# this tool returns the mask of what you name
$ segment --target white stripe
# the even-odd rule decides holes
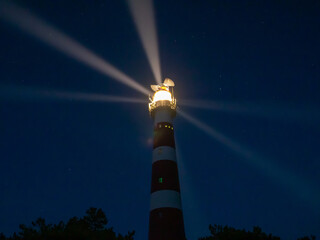
[[[174,208],[182,210],[181,209],[181,202],[180,193],[176,191],[172,190],[161,190],[159,191],[154,192],[151,194],[151,198],[150,211],[151,211],[155,209],[162,208]]]
[[[158,123],[163,122],[167,122],[172,124],[173,119],[172,119],[170,110],[166,109],[158,109],[155,113],[154,124],[156,125]]]
[[[153,163],[160,160],[170,160],[176,162],[176,153],[174,148],[167,146],[162,146],[155,148],[153,151],[153,159],[152,163]]]

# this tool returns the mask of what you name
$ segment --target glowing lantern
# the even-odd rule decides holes
[[[151,97],[150,96],[149,110],[152,117],[153,114],[155,109],[159,107],[168,107],[173,110],[174,110],[175,113],[176,107],[176,101],[174,97],[173,96],[173,89],[174,83],[173,81],[169,79],[165,79],[165,81],[160,85],[151,85],[152,90],[156,93]],[[170,92],[170,88],[171,86],[171,90]]]
[[[160,90],[156,92],[155,93],[153,99],[154,103],[155,102],[163,100],[166,100],[171,101],[172,99],[172,94],[168,91],[164,90]]]

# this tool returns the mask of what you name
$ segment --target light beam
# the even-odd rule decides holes
[[[20,7],[8,2],[4,1],[0,3],[0,18],[10,23],[20,29],[37,38],[48,45],[58,50],[72,58],[98,71],[99,72],[140,92],[147,95],[150,93],[147,89],[100,57],[95,54],[80,44],[52,26],[43,22],[43,21]]]
[[[320,189],[316,188],[311,184],[303,179],[288,171],[282,168],[278,165],[255,152],[251,150],[245,146],[229,138],[220,132],[186,113],[181,110],[177,112],[184,118],[198,128],[222,144],[226,146],[236,154],[242,157],[245,162],[257,168],[271,178],[284,186],[294,193],[301,199],[309,203],[320,212]]]
[[[86,101],[91,102],[98,102],[103,103],[107,102],[134,103],[141,103],[146,104],[147,102],[146,100],[137,98],[124,97],[108,95],[100,94],[91,94],[78,92],[56,91],[58,90],[36,88],[16,86],[6,86],[0,85],[0,98],[7,99],[11,99],[16,100],[21,98],[25,100],[25,99],[38,100],[36,99],[59,100]]]
[[[312,123],[320,123],[320,112],[318,108],[309,106],[286,106],[282,104],[272,105],[261,105],[249,103],[240,103],[220,101],[212,101],[190,100],[179,100],[179,105],[183,106],[209,110],[216,111],[220,111],[229,113],[244,114],[272,119],[283,120],[287,121],[287,120]]]
[[[157,33],[156,29],[154,9],[152,0],[128,0],[128,4],[137,30],[144,49],[155,78],[157,83],[160,84],[161,82],[161,75],[160,60],[158,46]]]
[[[187,239],[195,239],[208,229],[207,228],[209,222],[207,212],[202,207],[204,202],[199,201],[199,194],[201,194],[193,183],[194,183],[194,179],[192,176],[192,170],[188,169],[184,160],[184,156],[183,156],[178,143],[181,142],[176,138],[179,136],[175,136],[176,144],[175,143],[178,164],[179,174],[179,179],[181,186],[180,190],[183,197],[182,206],[183,206],[185,223],[185,228]]]

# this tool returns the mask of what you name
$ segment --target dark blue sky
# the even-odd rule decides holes
[[[100,103],[6,97],[1,96],[0,117],[0,231],[9,234],[17,230],[20,223],[28,224],[40,216],[51,222],[83,215],[86,209],[92,206],[102,208],[116,231],[136,230],[136,239],[147,240],[152,150],[150,143],[153,131],[146,104]],[[221,101],[276,107],[282,105],[295,109],[319,109],[320,105],[320,14],[320,3],[315,1],[178,1],[160,0],[155,3],[156,18],[162,74],[176,81],[176,95],[178,99]],[[320,204],[310,204],[314,199],[301,200],[298,181],[296,191],[287,188],[265,172],[246,162],[243,158],[178,116],[175,123],[184,213],[187,237],[191,240],[208,234],[208,224],[226,224],[239,228],[251,229],[255,225],[286,240],[309,234],[320,236]],[[146,87],[155,82],[153,76],[125,1],[61,1],[31,1],[15,1],[96,53]],[[182,107],[181,108],[256,152],[320,191],[319,111],[308,114],[300,111],[296,120],[283,117],[279,119]],[[145,98],[145,96],[64,55],[34,38],[0,20],[0,85],[24,86],[59,90]]]

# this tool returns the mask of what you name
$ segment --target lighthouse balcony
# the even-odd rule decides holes
[[[176,99],[171,99],[171,101],[167,100],[154,101],[150,103],[149,104],[149,111],[151,115],[156,109],[162,107],[160,108],[165,107],[169,107],[170,109],[175,111],[176,109]]]

